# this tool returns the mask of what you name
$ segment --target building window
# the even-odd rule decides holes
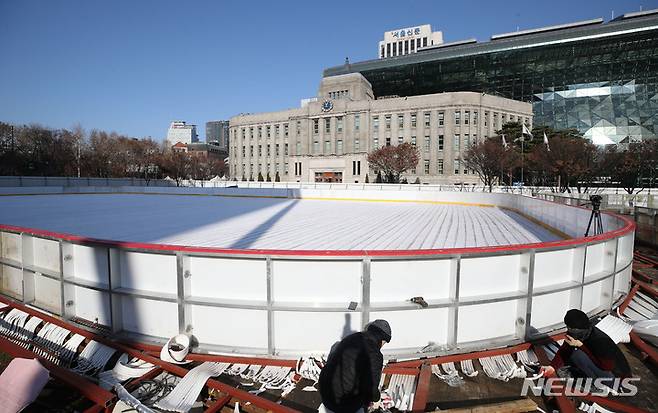
[[[313,132],[314,134],[318,134],[319,132],[319,119],[313,119]]]
[[[271,145],[265,145],[266,147],[266,156],[270,157],[269,156],[271,155],[270,146]]]
[[[454,174],[459,174],[460,172],[460,161],[459,159],[455,159],[454,162]]]
[[[262,127],[259,126],[258,129],[258,139],[262,138]]]
[[[397,43],[393,43],[392,54],[393,56],[397,56]]]
[[[277,139],[280,135],[280,127],[279,125],[275,125],[275,136]]]
[[[360,129],[360,115],[358,114],[357,113],[354,117],[354,129],[355,131],[359,131]]]
[[[460,148],[460,135],[455,135],[454,137],[454,141],[453,150],[454,152],[458,152]]]
[[[499,127],[498,118],[498,114],[499,113],[495,112],[493,114],[493,127],[495,128]]]
[[[464,149],[467,150],[469,149],[470,143],[470,138],[469,134],[465,134],[464,137]]]
[[[354,141],[354,151],[358,152],[360,149],[360,142],[358,138],[355,138]]]
[[[379,118],[378,116],[374,116],[373,119],[373,130],[375,130],[375,131],[379,129]]]
[[[343,130],[343,118],[342,116],[336,118],[336,129],[338,133],[341,133]]]
[[[289,135],[289,124],[287,123],[285,124],[284,125],[284,137],[288,137]]]
[[[402,135],[399,135],[398,138],[398,145],[402,144],[404,140],[404,139]]]
[[[331,142],[329,141],[325,141],[324,148],[324,152],[325,154],[329,154],[331,150]]]
[[[280,155],[280,145],[277,143],[275,146],[275,155],[278,156]]]
[[[296,142],[296,149],[295,154],[297,155],[301,155],[301,142],[297,141],[299,142]]]
[[[246,155],[246,147],[244,146],[242,146],[242,157],[244,158]],[[253,146],[251,146],[251,151],[253,154]]]
[[[428,153],[430,150],[430,148],[431,140],[429,135],[426,135],[424,139],[424,152]]]
[[[478,116],[479,112],[478,111],[474,111],[473,114],[473,124],[476,125],[478,124]]]
[[[417,126],[417,115],[416,113],[412,113],[411,116],[411,127],[414,128]]]
[[[403,114],[399,114],[397,115],[398,123],[398,129],[400,129],[404,128],[404,116]]]
[[[477,134],[473,134],[472,140],[472,144],[474,145],[478,144]]]
[[[461,112],[459,111],[455,111],[454,115],[455,121],[455,125],[460,125],[461,121]]]
[[[391,44],[389,43],[387,43],[386,48],[386,56],[389,57],[391,56]]]
[[[409,48],[409,41],[407,40],[405,40],[404,45],[404,53],[407,54],[408,54]]]
[[[361,174],[361,170],[360,165],[361,167],[361,162],[359,161],[352,161],[353,170],[352,171],[352,175],[354,176],[358,176]]]
[[[377,136],[376,135],[373,139],[373,145],[374,149],[378,149],[379,147],[379,141]]]
[[[324,130],[326,134],[329,134],[331,130],[331,119],[329,118],[325,118],[324,123],[325,127]]]
[[[383,58],[384,56],[384,47],[382,44],[380,52],[380,58]]]
[[[245,130],[243,127],[241,130],[241,136],[244,141],[245,138]]]
[[[386,130],[390,130],[391,128],[391,115],[385,115],[385,126]]]
[[[262,145],[258,145],[257,152],[257,157],[258,157],[262,156],[263,152],[262,151]]]
[[[423,47],[426,47],[427,45],[427,37],[423,37]]]
[[[438,149],[439,151],[443,151],[444,147],[444,135],[439,135],[438,138]]]
[[[319,145],[319,141],[315,140],[313,145],[314,153],[319,153],[319,149],[320,149]]]
[[[470,111],[465,111],[464,114],[464,125],[468,125],[469,124],[470,116]]]
[[[424,115],[424,126],[427,128],[431,127],[430,126],[430,114],[429,112],[425,112]]]
[[[341,140],[337,140],[336,143],[336,150],[337,154],[342,155],[343,153],[343,141]]]
[[[490,112],[486,111],[484,113],[484,126],[486,127],[488,125],[488,121],[489,113]]]
[[[290,163],[286,162],[284,164],[284,175],[288,175],[289,173],[289,164]]]
[[[437,162],[437,174],[441,175],[444,174],[444,163],[443,159],[438,159]]]
[[[275,164],[275,171],[276,173],[280,172],[280,164],[281,163],[277,162]]]
[[[416,136],[411,136],[411,145],[415,147],[416,147],[417,141],[417,140]]]
[[[421,47],[421,40],[419,37],[417,40],[416,38],[417,45],[416,43],[416,47],[417,49]]]
[[[424,160],[424,173],[427,175],[429,175],[430,171],[430,161],[428,160]]]
[[[438,126],[443,126],[444,124],[444,113],[445,112],[441,111],[439,112],[438,113]]]
[[[271,130],[270,126],[267,126],[266,129],[266,137],[269,138],[271,137]]]
[[[296,121],[296,133],[298,136],[301,132],[301,121],[297,120],[299,121]]]
[[[385,142],[386,142],[386,146],[391,146],[391,139],[390,137],[386,137]]]

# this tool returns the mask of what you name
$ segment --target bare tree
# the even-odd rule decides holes
[[[387,182],[394,183],[399,183],[401,174],[416,167],[420,158],[419,150],[414,146],[408,143],[404,143],[396,146],[385,146],[372,152],[368,156],[368,162],[375,170],[383,172],[386,178]]]
[[[475,145],[471,146],[465,155],[464,161],[467,168],[471,169],[477,174],[484,185],[488,187],[490,192],[495,182],[500,180],[505,171],[512,169],[509,161],[512,157],[509,152],[513,149],[503,147],[501,138],[496,137],[492,137]]]

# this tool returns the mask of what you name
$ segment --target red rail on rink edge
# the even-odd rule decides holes
[[[601,212],[623,222],[625,225],[621,228],[598,235],[574,238],[564,240],[526,244],[480,247],[437,249],[389,250],[289,250],[267,249],[234,249],[134,242],[99,239],[70,234],[4,224],[0,224],[0,230],[29,234],[37,236],[84,244],[93,244],[103,246],[130,249],[195,253],[208,253],[242,255],[314,256],[334,256],[338,257],[369,256],[417,256],[480,253],[491,253],[546,248],[564,247],[598,241],[604,241],[633,232],[636,227],[635,222],[623,216],[609,212]],[[562,206],[585,209],[584,207],[566,205],[544,200],[538,200]]]

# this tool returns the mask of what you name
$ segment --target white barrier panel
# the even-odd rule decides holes
[[[0,287],[3,294],[74,321],[86,320],[145,341],[161,342],[178,333],[193,334],[203,350],[228,353],[282,355],[326,354],[335,342],[378,318],[388,319],[393,329],[393,340],[383,351],[393,357],[419,356],[466,347],[481,348],[518,342],[537,332],[550,332],[562,326],[562,317],[569,308],[580,308],[592,315],[609,309],[630,289],[634,223],[616,215],[602,214],[606,234],[582,239],[591,211],[517,195],[497,193],[417,191],[381,189],[368,192],[345,184],[340,190],[301,185],[296,188],[275,187],[259,190],[246,188],[86,187],[19,188],[50,193],[81,193],[85,192],[199,194],[214,196],[260,196],[285,198],[395,200],[406,202],[450,202],[491,205],[513,210],[575,238],[564,241],[504,247],[425,251],[272,251],[222,250],[85,240],[62,234],[56,235],[33,229],[0,226]]]

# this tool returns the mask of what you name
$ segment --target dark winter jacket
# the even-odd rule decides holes
[[[366,331],[351,334],[338,343],[329,356],[326,364],[322,370],[319,381],[322,401],[327,408],[338,413],[353,413],[359,409],[379,400],[380,396],[379,385],[383,364],[383,357],[381,351],[381,338],[371,331]]]
[[[631,371],[628,363],[622,352],[610,337],[599,329],[594,326],[588,337],[582,340],[583,344],[579,349],[585,352],[589,357],[600,369],[612,372],[617,377],[630,377]],[[551,366],[557,370],[567,363],[576,348],[564,342],[551,362]]]

